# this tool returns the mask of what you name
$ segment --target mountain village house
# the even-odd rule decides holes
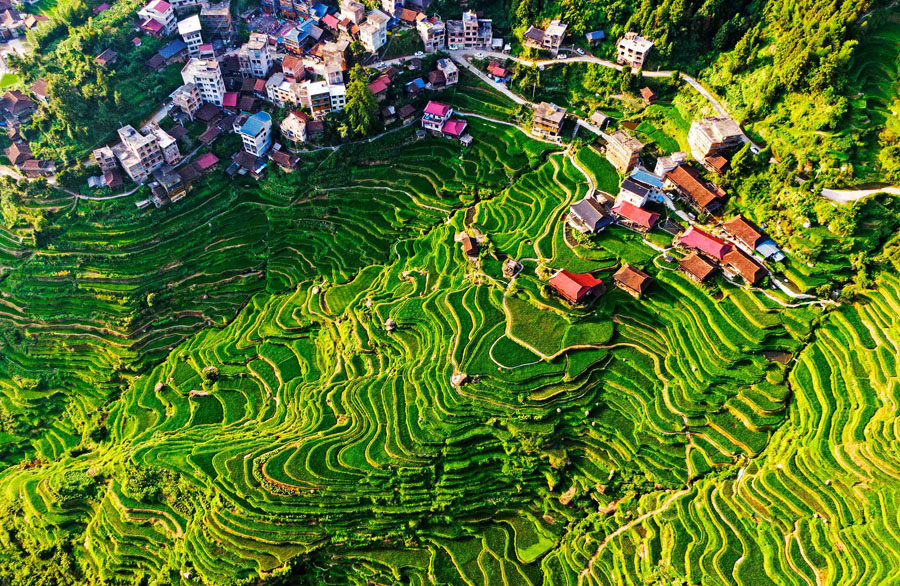
[[[617,63],[627,65],[635,69],[641,69],[649,52],[653,48],[653,43],[634,32],[627,32],[617,45],[617,54],[616,59]]]
[[[538,136],[553,137],[558,137],[563,125],[567,110],[550,103],[543,102],[534,108],[532,128],[532,133]]]
[[[564,269],[556,272],[548,281],[548,285],[567,301],[572,304],[579,304],[591,297],[602,295],[605,291],[605,286],[601,280],[588,273],[574,273]]]
[[[639,141],[631,136],[624,130],[618,130],[609,135],[609,139],[606,146],[606,159],[621,173],[627,173],[639,164],[639,157],[644,145]]]
[[[645,293],[652,283],[652,278],[646,273],[626,263],[613,275],[613,279],[617,287],[623,290],[633,297],[638,298]]]
[[[688,134],[688,140],[693,158],[698,161],[703,162],[709,158],[729,152],[737,148],[743,143],[744,135],[736,121],[730,117],[720,116],[712,116],[693,121]]]
[[[558,20],[553,20],[546,30],[531,25],[523,35],[523,46],[548,51],[554,54],[558,52],[566,36],[567,25]]]

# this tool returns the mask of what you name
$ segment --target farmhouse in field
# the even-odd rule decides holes
[[[679,266],[684,273],[692,280],[698,283],[702,283],[709,279],[714,274],[717,269],[716,265],[711,261],[700,255],[695,252],[691,254],[679,261]]]
[[[477,259],[479,252],[479,246],[476,239],[467,234],[463,234],[460,239],[463,252],[469,261]]]
[[[757,285],[765,277],[767,273],[766,269],[747,254],[739,248],[732,248],[724,257],[724,263],[745,281],[748,285]]]
[[[532,129],[532,133],[538,136],[554,137],[558,137],[563,125],[566,114],[566,109],[547,102],[543,102],[534,108],[534,112]]]
[[[692,225],[683,233],[674,239],[673,244],[677,246],[681,246],[701,252],[721,262],[725,256],[732,248],[730,244]]]
[[[638,298],[647,291],[652,282],[652,278],[644,272],[626,263],[613,275],[614,283],[620,288],[632,296]]]
[[[612,210],[619,218],[620,223],[638,232],[647,232],[653,227],[660,217],[658,213],[648,211],[627,201],[622,201],[613,206]]]
[[[564,269],[556,272],[548,281],[549,286],[570,303],[575,304],[582,303],[590,297],[602,295],[605,291],[605,286],[601,280],[588,273],[574,273]]]
[[[721,208],[726,194],[722,189],[703,180],[694,168],[686,164],[682,164],[665,174],[666,180],[665,185],[668,190],[673,190],[680,196],[683,201],[700,213],[714,213]]]
[[[464,136],[467,124],[464,120],[452,118],[452,108],[448,105],[438,102],[430,101],[425,108],[422,120],[422,128],[435,134],[450,138],[459,139]]]
[[[619,130],[609,135],[606,148],[606,158],[620,173],[627,173],[640,163],[639,155],[644,146],[641,142],[631,136],[625,130]]]
[[[764,258],[779,261],[784,260],[785,256],[780,250],[775,242],[768,237],[756,224],[741,215],[739,215],[724,223],[723,227],[727,233],[751,251],[755,251],[762,255]]]
[[[607,214],[599,202],[592,198],[588,197],[570,206],[569,213],[567,219],[570,226],[582,233],[598,233],[614,221],[612,217]]]

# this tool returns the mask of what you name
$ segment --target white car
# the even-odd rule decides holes
[[[584,50],[580,48],[576,48],[575,51],[578,55],[583,56],[585,55],[585,51]]]
[[[567,58],[567,54],[563,53],[561,53],[557,55],[557,59],[559,60],[563,60]]]
[[[482,59],[484,58],[484,54],[480,52],[476,52],[473,56],[477,59]]]
[[[424,52],[422,51],[418,51],[413,55],[416,57],[424,57]]]

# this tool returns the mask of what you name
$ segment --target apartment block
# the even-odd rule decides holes
[[[284,107],[287,105],[295,106],[300,103],[300,84],[288,80],[283,73],[279,72],[273,74],[266,82],[265,86],[267,98],[279,107]]]
[[[225,1],[217,4],[211,4],[201,7],[200,16],[201,23],[208,35],[212,38],[224,39],[227,43],[231,38],[233,27],[229,2]]]
[[[153,136],[156,140],[163,157],[164,162],[169,165],[173,165],[177,163],[181,160],[181,156],[176,139],[163,130],[157,123],[151,121],[144,129],[147,133]]]
[[[149,177],[152,172],[162,166],[165,161],[156,136],[151,133],[142,134],[129,125],[119,129],[118,133],[121,143],[114,146],[113,151],[120,164],[130,178],[136,183],[142,183]]]
[[[369,13],[365,22],[359,26],[359,39],[367,51],[374,53],[380,49],[387,41],[387,27],[390,17],[381,10],[376,9]]]
[[[202,102],[199,88],[194,83],[186,83],[177,90],[173,95],[173,103],[181,108],[181,109],[192,121],[195,112],[200,108]]]
[[[269,41],[268,35],[261,33],[251,33],[248,42],[241,47],[238,54],[241,74],[244,77],[254,77],[263,78],[267,76],[273,64],[273,51]]]
[[[200,47],[203,43],[202,33],[202,29],[199,15],[193,15],[178,22],[177,26],[179,35],[181,36],[188,48],[188,52],[190,56],[195,57],[199,56]]]
[[[282,122],[280,126],[281,133],[285,140],[295,143],[306,142],[308,137],[306,125],[308,121],[308,117],[305,113],[298,111],[294,111],[289,114]]]
[[[446,46],[446,27],[442,20],[437,16],[426,17],[422,16],[416,23],[416,27],[427,53],[445,50]]]
[[[242,139],[245,151],[255,156],[260,156],[264,155],[271,145],[271,129],[272,123],[271,116],[266,112],[259,112],[248,117],[240,129],[239,133]]]
[[[474,11],[468,11],[462,14],[462,20],[448,20],[446,23],[447,39],[446,43],[449,50],[456,50],[482,48],[491,48],[492,42],[492,21],[488,19],[479,19]]]
[[[182,70],[182,77],[185,84],[194,84],[199,90],[202,101],[221,106],[225,92],[225,88],[219,63],[215,60],[191,58]]]
[[[355,0],[342,0],[340,4],[341,11],[340,14],[342,19],[349,19],[354,24],[360,25],[365,20],[366,10],[365,6],[361,3]]]
[[[167,36],[175,31],[177,23],[174,11],[171,5],[164,0],[154,0],[148,4],[137,12],[138,15],[142,21],[140,27],[143,30],[155,36],[160,37]]]

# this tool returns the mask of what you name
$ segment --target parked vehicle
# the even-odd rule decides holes
[[[563,53],[561,53],[557,55],[557,59],[560,60],[566,59],[567,58],[567,54]]]
[[[578,55],[583,56],[585,55],[585,51],[584,50],[580,48],[576,48],[575,51]]]

